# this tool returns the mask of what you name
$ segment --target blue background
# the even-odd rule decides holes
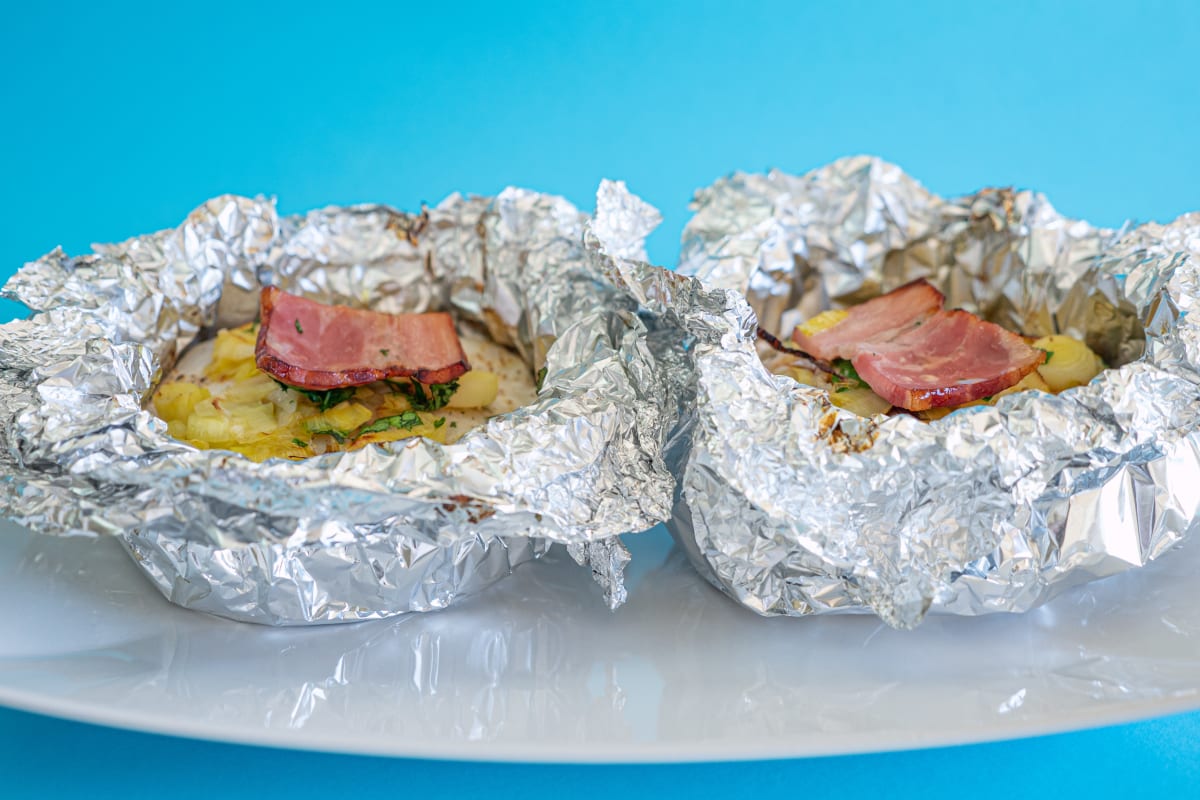
[[[734,169],[805,171],[843,155],[866,152],[894,161],[942,195],[1007,184],[1044,190],[1062,212],[1108,226],[1130,219],[1165,221],[1200,206],[1200,3],[801,3],[715,4],[696,2],[386,5],[293,2],[280,7],[214,2],[117,7],[53,4],[8,9],[0,31],[0,279],[57,244],[71,251],[178,224],[192,207],[221,192],[274,194],[286,213],[327,204],[375,201],[412,209],[456,191],[490,194],[511,183],[558,193],[587,208],[600,177],[620,178],[664,212],[665,223],[649,244],[654,261],[673,264],[691,191]],[[1007,796],[1016,779],[1032,794],[1119,794],[1134,789],[1188,795],[1200,773],[1200,715],[1023,742],[904,754],[749,765],[595,768],[456,765],[277,752],[120,732],[0,710],[0,789],[6,794],[136,796],[136,787],[158,786],[179,797],[284,789],[296,796],[337,796],[350,791],[485,793],[489,796],[589,796],[736,789]],[[20,312],[18,305],[0,300],[0,321]]]

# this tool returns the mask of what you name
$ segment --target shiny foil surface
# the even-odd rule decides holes
[[[1066,333],[1084,339],[1110,366],[1089,384],[1054,395],[1026,391],[928,423],[907,415],[864,419],[832,406],[824,392],[768,372],[755,349],[752,323],[730,331],[722,346],[696,352],[695,403],[678,428],[671,459],[679,482],[670,529],[701,571],[732,598],[761,615],[872,611],[895,628],[915,627],[929,611],[968,615],[1029,610],[1070,586],[1138,567],[1170,550],[1200,525],[1200,314],[1200,213],[1170,222],[1107,230],[1064,218],[1037,192],[990,189],[950,201],[936,197],[892,164],[856,156],[801,176],[736,174],[698,192],[684,236],[679,270],[717,288],[743,292],[763,328],[785,338],[797,323],[824,309],[850,306],[924,276],[946,293],[946,307],[964,307],[1025,336]]]
[[[664,342],[681,335],[638,311],[632,292],[605,276],[611,256],[643,257],[641,241],[661,217],[618,183],[604,182],[586,247],[583,234],[590,218],[563,199],[514,188],[490,198],[451,196],[435,208],[411,215],[383,206],[328,208],[293,217],[278,216],[271,200],[226,196],[206,202],[177,227],[69,258],[59,249],[24,267],[3,290],[35,311],[31,317],[0,326],[0,506],[6,516],[42,533],[115,535],[164,595],[177,604],[227,617],[276,625],[346,622],[443,607],[494,582],[558,542],[569,545],[576,560],[589,565],[614,608],[624,597],[621,573],[628,556],[616,535],[644,529],[668,517],[673,483],[661,451],[678,409],[666,405],[668,374],[646,340],[652,329]],[[321,301],[394,312],[446,309],[518,352],[535,374],[545,370],[537,403],[490,420],[451,446],[419,438],[298,461],[256,463],[228,451],[200,450],[168,437],[166,425],[146,408],[152,391],[189,344],[221,328],[253,320],[260,288],[268,283]]]

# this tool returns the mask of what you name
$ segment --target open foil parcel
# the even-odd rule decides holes
[[[913,627],[930,611],[966,615],[1031,609],[1069,586],[1144,565],[1195,532],[1200,508],[1200,314],[1193,313],[1200,293],[1200,213],[1171,222],[1108,230],[1064,218],[1037,192],[993,188],[949,201],[933,195],[895,166],[864,156],[838,161],[802,177],[738,173],[698,192],[684,236],[679,270],[715,288],[744,292],[762,330],[780,340],[846,319],[855,305],[923,279],[944,295],[945,309],[964,309],[1028,340],[1062,341],[1090,355],[1098,373],[1071,389],[1003,392],[945,413],[849,409],[839,391],[859,383],[822,387],[811,372],[767,368],[789,357],[755,344],[753,329],[730,330],[723,346],[696,350],[694,404],[683,418],[671,455],[678,483],[670,529],[702,574],[736,601],[761,614],[805,615],[828,612],[874,612],[893,627]],[[1044,346],[1044,372],[1067,357]]]
[[[604,276],[612,256],[643,258],[642,240],[661,217],[618,183],[603,183],[594,220],[560,198],[512,188],[492,198],[454,196],[418,215],[380,206],[329,208],[294,217],[279,217],[271,201],[230,196],[213,199],[194,211],[181,226],[69,258],[60,249],[24,267],[3,290],[35,311],[29,318],[0,326],[0,501],[5,515],[41,533],[115,535],[158,588],[174,603],[231,618],[278,625],[353,621],[441,607],[482,589],[559,542],[590,567],[614,608],[625,597],[620,575],[628,556],[616,535],[644,529],[668,517],[673,483],[661,452],[676,412],[663,361],[651,349],[676,350],[684,332],[639,309],[632,293]],[[450,311],[458,327],[515,357],[531,386],[529,403],[485,420],[451,444],[416,436],[363,448],[260,463],[228,449],[199,447],[172,433],[153,405],[156,388],[194,351],[236,327],[254,324],[261,288],[269,285],[325,303],[390,312]]]

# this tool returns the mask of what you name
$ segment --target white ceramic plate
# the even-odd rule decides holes
[[[1200,549],[1193,546],[1147,568],[1075,591],[1028,615],[930,619],[917,632],[895,632],[866,617],[761,619],[737,607],[694,575],[661,531],[629,539],[635,555],[627,607],[610,614],[585,573],[558,552],[456,609],[390,621],[305,629],[271,629],[226,621],[172,607],[143,579],[114,542],[40,537],[0,522],[0,695],[2,704],[102,724],[227,741],[346,752],[466,759],[541,761],[650,761],[717,760],[862,752],[982,741],[1081,728],[1200,707],[1200,587],[1195,580]]]

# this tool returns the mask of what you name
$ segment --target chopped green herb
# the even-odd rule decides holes
[[[832,363],[832,368],[835,375],[845,381],[853,384],[853,388],[862,388],[867,386],[866,382],[861,379],[852,363],[848,360],[844,359],[835,359]]]
[[[435,420],[433,424],[435,429],[440,428],[446,423],[446,417],[442,417],[436,420]]]
[[[292,443],[300,447],[304,448],[308,448],[308,443],[298,438],[293,438]]]
[[[359,435],[370,433],[382,432],[391,429],[410,430],[422,424],[422,420],[416,412],[409,410],[397,415],[381,418],[359,429]]]
[[[354,396],[355,391],[354,387],[344,387],[325,391],[315,390],[308,390],[297,387],[291,386],[275,378],[271,378],[284,391],[295,390],[317,406],[323,411],[327,410]]]
[[[430,386],[431,393],[434,399],[434,409],[444,407],[458,389],[459,385],[457,381],[450,381],[452,382],[441,384],[434,384]]]
[[[297,387],[292,387],[311,402],[319,407],[320,411],[325,411],[353,397],[355,393],[355,387],[343,387],[325,391],[301,389]]]
[[[446,405],[459,386],[457,381],[440,384],[431,384],[427,386],[414,381],[405,383],[392,383],[398,392],[405,395],[414,409],[420,411],[435,411]]]
[[[285,391],[289,390],[295,390],[311,402],[318,406],[321,411],[325,411],[353,397],[355,393],[355,387],[345,387],[324,391],[303,389],[291,386],[273,378],[274,382]]]
[[[844,392],[849,391],[850,387],[842,386],[842,387],[835,388],[834,393],[840,393]]]
[[[1050,351],[1043,348],[1034,348],[1042,351],[1045,355],[1045,359],[1044,363],[1046,364],[1050,363],[1051,360],[1054,355],[1054,351]]]
[[[382,349],[382,347],[379,351],[383,357],[387,357],[389,354],[389,349]]]
[[[547,374],[547,367],[544,366],[539,369],[536,375],[536,390],[540,392]]]
[[[994,396],[995,395],[990,395],[983,398],[981,399],[985,402],[991,402]]]
[[[299,320],[295,318],[294,322],[294,326],[298,334],[303,334],[303,329]]]
[[[452,421],[451,423],[450,421],[450,427],[453,428],[457,428],[457,423],[456,421]]]
[[[339,443],[345,442],[348,437],[348,433],[328,426],[322,426],[319,421],[308,421],[306,425],[307,430],[314,435],[329,435]]]

